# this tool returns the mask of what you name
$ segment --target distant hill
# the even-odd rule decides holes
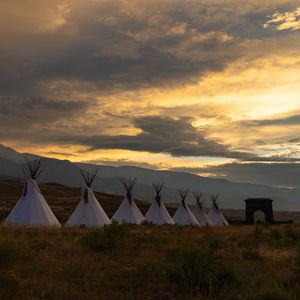
[[[0,157],[5,159],[12,160],[12,161],[20,163],[20,162],[25,159],[23,158],[32,159],[40,157],[34,154],[24,153],[20,153],[11,148],[5,146],[1,144],[0,145]]]
[[[70,216],[77,204],[80,198],[80,188],[74,188],[68,187],[55,183],[41,183],[39,186],[49,205],[62,224],[64,224]],[[21,181],[9,180],[0,180],[0,222],[7,217],[9,213],[18,200],[23,188],[23,184]],[[96,197],[109,217],[113,216],[124,197],[95,192]],[[275,220],[288,220],[293,219],[295,223],[300,223],[300,212],[277,211],[275,214]],[[222,209],[223,214],[227,219],[244,220],[245,216],[245,213],[243,209]],[[149,208],[150,204],[144,201],[136,200],[136,202],[144,216]],[[176,210],[177,205],[171,204],[166,206],[172,217]]]
[[[244,201],[246,198],[261,197],[266,197],[274,199],[274,208],[278,210],[300,210],[300,190],[294,189],[276,188],[262,185],[233,182],[221,179],[214,179],[186,173],[167,171],[161,171],[129,166],[117,167],[98,165],[99,172],[96,180],[94,184],[94,189],[99,192],[114,195],[123,195],[123,190],[118,177],[137,177],[137,183],[134,193],[135,197],[150,202],[153,200],[153,195],[152,182],[165,182],[165,187],[163,194],[164,201],[168,203],[175,203],[179,201],[177,190],[180,188],[188,188],[192,191],[204,190],[208,194],[220,194],[220,206],[224,208],[240,209],[244,208]],[[80,168],[87,169],[94,168],[96,165],[89,164],[75,163],[65,160],[47,158],[45,159],[47,166],[39,180],[42,182],[48,182],[57,183],[71,187],[80,187],[83,183],[80,172]],[[23,175],[21,171],[20,164],[25,158],[34,158],[39,157],[33,154],[23,154],[2,145],[0,147],[0,176],[12,178],[22,178]],[[193,195],[189,195],[188,202],[194,203]],[[210,206],[210,201],[206,198],[206,206]]]

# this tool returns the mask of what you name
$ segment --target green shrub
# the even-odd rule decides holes
[[[218,236],[212,235],[214,236],[211,236],[208,242],[209,253],[213,254],[222,247],[222,242]]]
[[[20,286],[20,276],[11,271],[0,271],[0,295],[1,299],[12,299],[13,296],[16,295]]]
[[[300,241],[300,232],[295,231],[292,227],[289,226],[289,228],[288,226],[285,232],[286,237],[287,237],[295,241]]]
[[[282,235],[280,231],[273,229],[275,230],[271,230],[270,234],[272,238],[276,240],[280,240],[282,237]]]
[[[235,282],[235,278],[233,272],[219,259],[211,253],[196,246],[190,245],[176,249],[167,255],[166,260],[165,269],[169,280],[177,285],[178,289],[182,294],[182,297],[188,299],[200,294],[205,297],[209,297],[216,294],[228,285]]]
[[[153,263],[153,262],[144,261],[140,261],[135,264],[133,269],[130,273],[131,281],[131,286],[136,287],[141,287],[143,288],[153,282],[157,281],[160,277],[159,270],[158,266]]]
[[[262,226],[258,225],[256,225],[254,230],[253,235],[254,238],[259,239],[263,238],[264,234],[264,231]]]
[[[298,278],[300,274],[300,249],[298,246],[296,253],[296,255],[294,259],[293,270],[294,272],[297,276]]]
[[[249,244],[253,246],[251,247],[258,247],[261,243],[268,242],[272,239],[268,233],[266,227],[262,225],[259,225],[257,224],[254,229],[253,233],[249,236],[250,241],[252,242]]]
[[[253,242],[252,239],[246,238],[245,240],[244,238],[242,239],[239,241],[238,241],[237,245],[240,247],[246,248],[251,246],[252,244],[253,246]]]
[[[48,246],[49,248],[49,242],[46,240],[39,238],[41,239],[36,238],[29,240],[29,244],[28,242],[30,249],[32,249],[38,251],[42,251],[47,249]]]
[[[21,245],[11,242],[4,242],[0,243],[0,269],[11,265],[17,262],[22,258],[24,254],[24,250]]]
[[[252,248],[248,249],[245,249],[242,254],[244,259],[249,260],[258,261],[262,260],[262,258],[258,250],[254,249],[250,249]]]
[[[293,299],[288,293],[281,288],[277,286],[273,287],[266,287],[265,290],[256,293],[251,297],[249,298],[252,300],[286,300]]]
[[[102,251],[107,252],[111,252],[115,250],[120,249],[123,245],[127,237],[129,232],[127,224],[121,224],[113,223],[112,225],[105,226],[101,229],[92,231],[88,233],[82,238],[82,242],[88,246],[92,250],[102,252]]]

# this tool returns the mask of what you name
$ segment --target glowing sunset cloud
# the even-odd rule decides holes
[[[300,119],[300,10],[298,1],[246,1],[240,6],[238,1],[171,0],[153,1],[86,0],[22,1],[15,0],[0,2],[0,37],[1,41],[0,62],[0,142],[19,150],[64,159],[116,165],[134,165],[163,169],[186,170],[197,174],[231,176],[230,168],[216,169],[230,165],[241,167],[250,162],[258,164],[294,163],[300,160],[300,143],[299,139]]]

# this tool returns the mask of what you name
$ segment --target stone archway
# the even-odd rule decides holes
[[[265,222],[271,224],[274,222],[273,213],[273,209],[272,204],[273,200],[265,198],[252,198],[245,200],[246,204],[246,219],[245,223],[248,224],[254,224],[254,216],[255,212],[260,211],[264,213],[265,217]]]

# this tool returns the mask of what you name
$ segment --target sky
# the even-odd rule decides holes
[[[300,185],[300,149],[300,1],[268,0],[263,1],[251,0],[150,0],[11,0],[0,2],[0,142],[17,150],[61,159],[111,165],[134,165],[148,168],[173,170],[226,179],[294,188]]]

